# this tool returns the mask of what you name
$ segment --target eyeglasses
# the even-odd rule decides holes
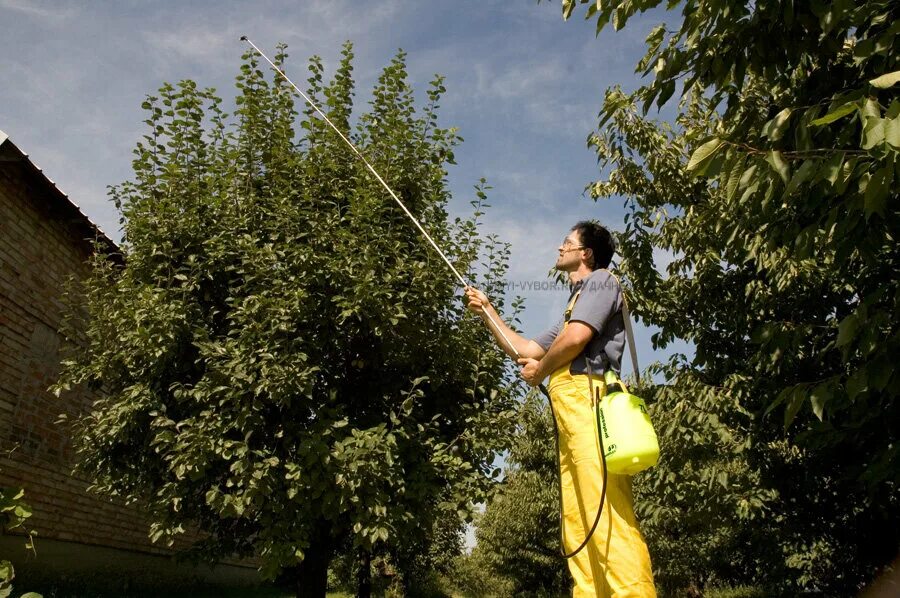
[[[564,253],[570,252],[570,251],[583,249],[586,248],[582,245],[573,245],[573,241],[567,238],[566,238],[561,245],[562,249],[561,251]]]

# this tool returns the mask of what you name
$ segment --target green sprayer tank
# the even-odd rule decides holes
[[[633,475],[656,464],[659,457],[659,444],[643,399],[623,390],[624,386],[612,371],[607,371],[604,377],[607,387],[607,392],[600,402],[598,413],[598,425],[605,452],[606,465],[610,473],[616,474]]]

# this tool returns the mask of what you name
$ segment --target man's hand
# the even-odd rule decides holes
[[[468,301],[467,308],[474,313],[481,315],[486,307],[491,306],[487,296],[482,291],[470,286],[466,286],[465,291]]]
[[[521,377],[532,387],[538,386],[541,382],[543,377],[539,377],[539,361],[531,358],[521,358],[516,361],[523,366],[520,372]]]

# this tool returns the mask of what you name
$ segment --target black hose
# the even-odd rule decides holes
[[[555,445],[558,469],[559,502],[560,518],[560,554],[567,559],[574,557],[588,544],[599,523],[602,513],[606,495],[608,476],[605,454],[605,449],[602,435],[599,436],[600,454],[603,472],[603,480],[600,505],[595,519],[591,528],[584,540],[572,553],[566,553],[565,546],[564,525],[563,492],[561,474],[561,460],[559,446],[559,432],[554,407],[548,391],[544,385],[540,383],[539,388],[547,398],[553,420]],[[595,396],[591,370],[588,362],[588,375],[590,394],[593,400],[598,431],[602,429],[600,419],[600,396]]]

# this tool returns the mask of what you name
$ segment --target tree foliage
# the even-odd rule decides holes
[[[325,559],[347,539],[356,551],[420,541],[438,514],[465,519],[493,484],[492,459],[503,444],[516,384],[501,353],[487,349],[487,334],[476,318],[467,317],[453,279],[410,222],[334,132],[308,109],[300,115],[287,82],[263,72],[254,53],[243,55],[234,115],[224,113],[216,93],[191,81],[165,85],[145,102],[147,132],[134,150],[134,178],[110,189],[122,215],[124,266],[98,255],[75,300],[67,330],[76,350],[65,363],[57,392],[84,383],[103,390],[103,397],[73,425],[80,470],[94,479],[93,490],[140,503],[152,521],[151,539],[170,543],[179,536],[192,539],[196,554],[213,559],[235,554],[257,556],[268,576],[310,558]],[[444,87],[440,76],[429,85],[425,107],[417,109],[401,51],[381,73],[366,111],[353,123],[352,47],[347,43],[333,79],[326,83],[320,58],[309,59],[308,92],[369,159],[460,269],[497,297],[509,250],[495,238],[479,239],[479,218],[487,204],[482,181],[469,220],[448,220],[446,168],[460,139],[453,128],[440,127],[437,114]],[[281,45],[276,60],[282,66],[287,54]]]
[[[774,591],[820,590],[831,596],[851,594],[897,553],[898,519],[900,376],[892,365],[900,351],[900,269],[897,237],[900,230],[896,176],[900,175],[900,100],[897,96],[900,7],[896,2],[690,0],[665,6],[682,8],[679,27],[657,26],[647,38],[648,52],[636,68],[651,80],[629,96],[614,88],[607,92],[598,132],[588,138],[603,169],[603,178],[589,187],[593,197],[625,196],[628,215],[621,241],[622,265],[638,318],[661,329],[653,341],[659,348],[680,337],[696,348],[692,359],[677,357],[661,369],[670,384],[647,393],[656,397],[655,414],[663,429],[663,462],[645,477],[640,508],[663,584],[683,588],[721,578],[764,585]],[[591,2],[586,17],[620,30],[634,14],[664,4],[659,0]],[[680,86],[682,97],[674,126],[647,119],[651,106],[663,106]],[[654,251],[674,256],[664,272],[655,265]],[[699,569],[683,551],[693,545],[702,551]],[[564,16],[571,16],[579,3],[563,1]]]

